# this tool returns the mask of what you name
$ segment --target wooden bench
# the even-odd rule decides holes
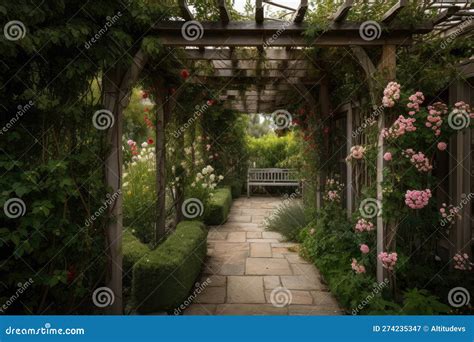
[[[298,178],[298,174],[297,170],[292,169],[270,168],[248,168],[247,187],[247,197],[251,196],[250,195],[251,186],[293,186],[300,187],[301,182]]]

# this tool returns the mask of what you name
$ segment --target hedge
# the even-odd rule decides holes
[[[232,195],[230,185],[225,187],[216,189],[213,194],[213,196],[209,202],[209,207],[205,219],[205,223],[209,225],[218,225],[224,223],[227,219],[230,209],[232,202]]]
[[[232,180],[230,184],[232,194],[232,198],[234,199],[240,197],[242,193],[243,182],[241,180],[237,179],[233,180]]]
[[[125,286],[130,286],[132,281],[132,269],[135,264],[147,254],[150,252],[149,247],[138,240],[138,238],[133,235],[129,228],[123,231],[122,245],[123,257],[123,281]]]
[[[206,255],[207,247],[207,230],[202,222],[196,221],[184,221],[179,223],[174,232],[159,246],[145,257],[136,263],[133,269],[132,295],[137,311],[143,313],[162,311],[170,311],[177,307],[185,301],[194,285],[199,274]]]

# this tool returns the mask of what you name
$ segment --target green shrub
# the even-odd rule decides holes
[[[230,185],[233,199],[240,197],[242,193],[243,182],[240,180],[236,179],[231,181],[230,181],[229,185]]]
[[[187,297],[201,271],[201,268],[205,258],[207,249],[207,231],[203,223],[196,221],[184,221],[179,223],[175,231],[158,247],[136,263],[133,269],[133,276],[132,295],[137,311],[143,313],[164,310],[172,310],[183,302]]]
[[[123,262],[123,281],[125,286],[130,286],[132,282],[132,270],[133,266],[147,254],[150,252],[149,247],[138,240],[132,233],[130,229],[126,229],[128,230],[124,230],[122,240]]]
[[[293,200],[287,204],[283,204],[269,217],[265,221],[265,226],[267,230],[269,230],[281,233],[287,240],[294,241],[298,241],[299,237],[300,231],[309,224],[304,207],[301,202],[297,200]]]
[[[218,225],[224,223],[227,219],[230,209],[232,202],[232,196],[231,189],[228,185],[227,187],[219,188],[214,191],[208,205],[209,207],[206,211],[206,215],[205,220],[206,224],[211,225]]]
[[[250,165],[261,168],[272,168],[276,167],[291,168],[298,168],[300,162],[294,157],[298,155],[298,148],[296,139],[294,133],[291,132],[282,136],[278,136],[272,132],[259,138],[255,138],[250,136],[247,137],[247,147],[249,155],[249,159]]]

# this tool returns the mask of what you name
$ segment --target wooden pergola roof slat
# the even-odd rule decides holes
[[[194,19],[193,16],[188,7],[187,2],[186,0],[178,0],[178,3],[181,13],[182,16],[185,21],[190,21]]]
[[[293,22],[296,23],[302,23],[306,14],[308,7],[308,0],[301,0],[300,3],[300,4],[294,15]]]
[[[224,0],[218,0],[218,5],[221,22],[224,24],[226,24],[230,22],[230,15],[226,5],[226,1]]]
[[[255,19],[256,23],[260,24],[263,23],[264,19],[264,10],[262,0],[256,0],[255,17]]]
[[[340,23],[344,21],[349,13],[349,12],[353,5],[354,0],[346,0],[338,9],[331,18],[333,22]]]
[[[388,24],[394,20],[398,14],[403,8],[407,6],[408,1],[406,0],[399,0],[398,2],[383,15],[381,22],[385,24]]]

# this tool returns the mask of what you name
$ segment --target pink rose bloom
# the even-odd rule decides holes
[[[386,152],[383,157],[383,158],[385,161],[389,161],[392,160],[392,154],[390,152]]]
[[[360,244],[360,251],[364,254],[365,254],[369,253],[370,249],[366,244],[362,244],[361,246]]]
[[[443,142],[439,142],[437,145],[437,148],[441,151],[442,151],[446,150],[447,146],[447,143]]]

